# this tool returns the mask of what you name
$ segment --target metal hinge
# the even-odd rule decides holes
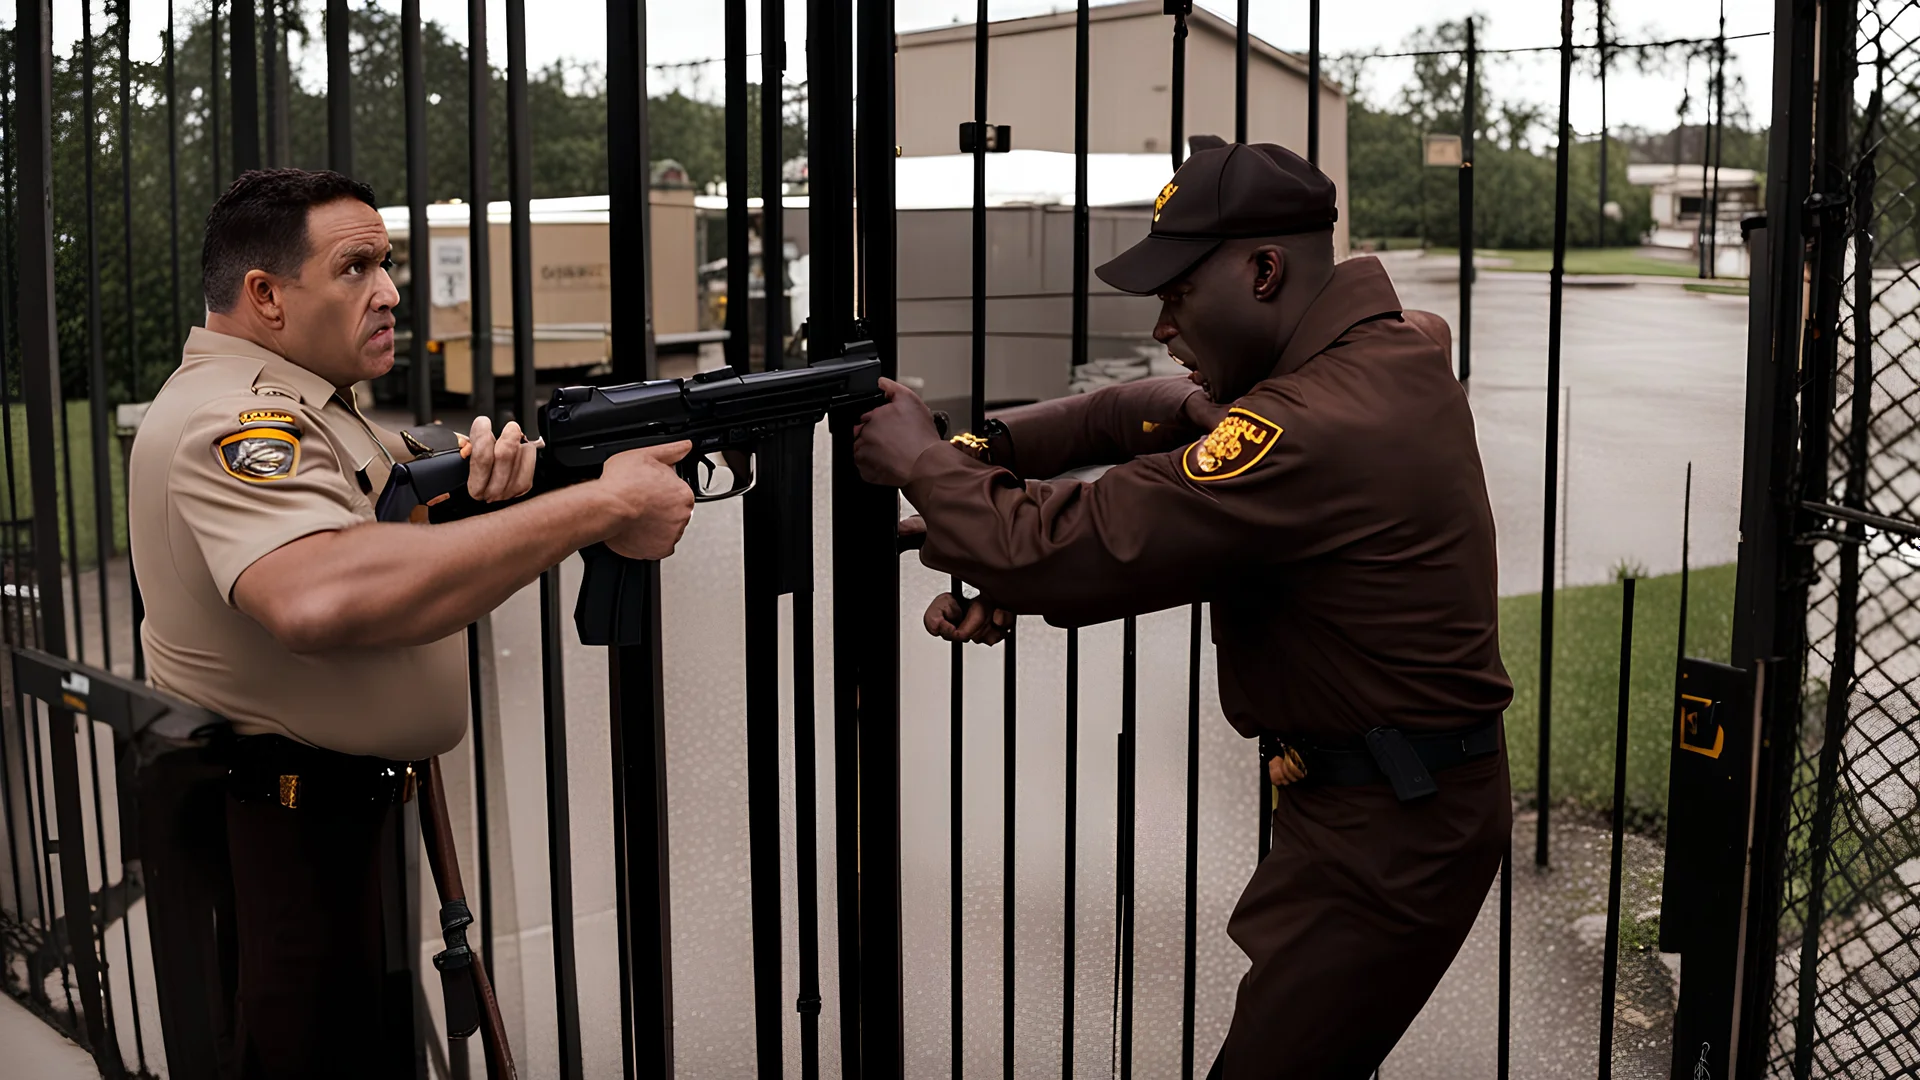
[[[1843,224],[1850,201],[1850,195],[1845,191],[1832,192],[1818,192],[1810,194],[1803,203],[1803,216],[1802,229],[1803,235],[1810,237],[1818,230],[1832,224]]]

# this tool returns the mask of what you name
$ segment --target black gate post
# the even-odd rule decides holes
[[[857,688],[859,811],[860,1050],[862,1068],[875,1077],[904,1075],[903,973],[901,923],[899,554],[897,549],[898,491],[864,484],[843,460],[836,473],[835,516],[840,519],[843,485],[847,512],[845,532],[836,519],[836,546],[862,560],[856,572],[844,573],[836,565],[835,606],[858,605],[845,621],[860,629],[845,638],[853,649],[835,660],[852,660]],[[862,88],[858,98],[857,184],[860,195],[859,235],[864,287],[862,310],[886,377],[898,378],[896,330],[895,115],[895,35],[892,3],[864,3],[860,6],[857,46]],[[851,454],[851,425],[844,425],[835,449]]]
[[[61,565],[55,468],[55,420],[61,410],[52,231],[52,117],[50,0],[27,0],[17,6],[16,51],[18,86],[17,137],[20,149],[18,316],[34,510],[34,557],[43,629],[42,647],[63,659],[67,654],[65,607],[60,585]],[[118,1050],[107,1043],[98,958],[92,940],[92,905],[84,858],[85,844],[80,801],[75,716],[70,710],[48,709],[63,901],[69,950],[75,967],[86,1039],[103,1071],[119,1065]]]
[[[619,934],[623,1061],[625,1078],[673,1075],[673,1022],[669,866],[659,565],[648,563],[641,582],[647,594],[646,643],[608,649],[612,738],[616,903]],[[608,126],[611,311],[615,379],[626,381],[654,374],[648,324],[648,262],[645,4],[634,0],[608,0]]]
[[[1734,665],[1764,667],[1765,680],[1757,687],[1761,717],[1745,935],[1742,944],[1739,1035],[1731,1070],[1736,1077],[1756,1080],[1764,1073],[1772,1027],[1780,921],[1784,902],[1794,764],[1797,758],[1807,577],[1812,552],[1796,546],[1795,467],[1799,356],[1805,331],[1802,310],[1805,205],[1811,192],[1814,86],[1820,7],[1800,0],[1776,0],[1774,30],[1774,92],[1769,151],[1765,279],[1756,278],[1752,302],[1765,308],[1753,312],[1748,369],[1743,485],[1732,651]]]

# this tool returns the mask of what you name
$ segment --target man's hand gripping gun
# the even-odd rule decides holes
[[[812,439],[821,417],[846,411],[855,417],[885,402],[877,384],[882,368],[871,341],[851,342],[845,354],[802,367],[738,375],[728,366],[683,379],[654,380],[609,387],[559,387],[541,412],[539,428],[544,436],[530,496],[598,476],[606,459],[625,451],[689,440],[693,449],[675,468],[701,502],[732,498],[757,488],[772,501],[783,546],[806,539],[786,523],[810,521]],[[575,609],[575,624],[584,645],[638,644],[646,615],[646,595],[639,573],[642,563],[617,556],[602,543],[581,550],[586,570]],[[376,506],[378,521],[406,523],[424,511],[431,521],[454,520],[487,510],[467,495],[468,461],[456,449],[421,456],[396,466]],[[802,553],[781,552],[781,563],[791,565],[805,560]],[[723,465],[729,477],[723,489],[714,485]]]

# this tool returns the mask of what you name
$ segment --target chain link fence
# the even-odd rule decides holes
[[[1783,895],[1765,1076],[1786,1078],[1912,1076],[1920,1066],[1920,820],[1913,814],[1920,797],[1920,467],[1920,135],[1920,3],[1861,0],[1827,9],[1843,16],[1854,7],[1852,93],[1847,109],[1824,109],[1816,121],[1815,200],[1831,207],[1844,197],[1845,219],[1814,220],[1812,325],[1803,362],[1802,490],[1824,526],[1797,538],[1811,549],[1799,734],[1793,761]]]

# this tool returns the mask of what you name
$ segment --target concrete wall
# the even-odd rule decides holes
[[[987,210],[987,397],[990,402],[1038,400],[1064,395],[1071,369],[1072,207],[1008,206]],[[971,372],[971,211],[955,210],[902,211],[898,216],[900,234],[899,305],[900,371],[934,407],[966,414]],[[1138,346],[1150,344],[1159,301],[1117,293],[1092,276],[1089,295],[1090,359],[1132,355]],[[1096,267],[1147,234],[1148,209],[1095,209],[1090,220],[1090,264]]]
[[[1096,153],[1162,153],[1170,151],[1171,73],[1171,21],[1156,2],[1094,9],[1090,22],[1089,151]],[[1071,13],[994,23],[989,45],[988,121],[1011,126],[1014,147],[1073,152],[1075,23]],[[902,35],[898,62],[897,127],[902,154],[919,156],[957,153],[959,124],[972,119],[974,29],[967,25]],[[1232,26],[1201,10],[1188,21],[1185,133],[1234,134],[1235,39]],[[1307,83],[1302,61],[1255,40],[1249,52],[1248,135],[1252,142],[1276,142],[1305,155]],[[1321,92],[1320,166],[1338,185],[1341,220],[1336,233],[1337,250],[1346,252],[1348,207],[1345,98],[1323,81]]]

